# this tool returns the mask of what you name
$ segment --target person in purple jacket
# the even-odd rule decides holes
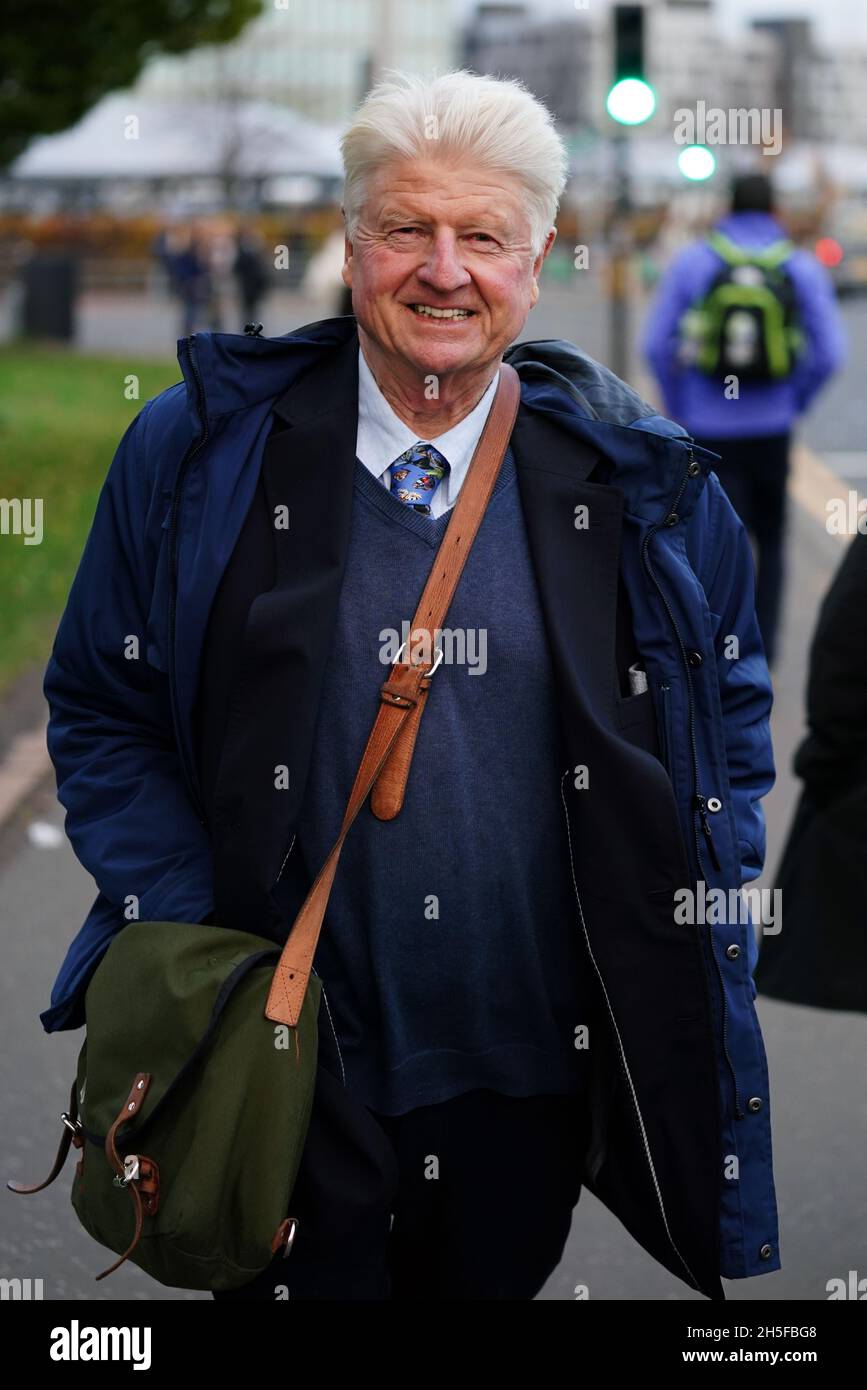
[[[703,446],[722,456],[715,469],[730,499],[755,542],[758,554],[756,610],[768,664],[775,661],[782,586],[786,494],[791,436],[796,421],[844,359],[844,335],[829,276],[810,253],[792,246],[774,212],[772,181],[762,173],[738,175],[732,185],[731,212],[718,222],[708,238],[684,248],[674,259],[661,282],[647,320],[642,349],[657,378],[668,414],[686,427]]]

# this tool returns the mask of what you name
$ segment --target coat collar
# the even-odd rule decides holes
[[[686,519],[717,456],[696,446],[681,427],[663,417],[606,368],[563,339],[519,343],[506,350],[505,359],[520,373],[523,410],[533,410],[555,428],[590,448],[601,459],[599,478],[623,491],[626,512],[649,524],[661,524],[678,495],[677,516]],[[179,355],[188,387],[190,408],[198,426],[201,411],[212,424],[221,417],[271,399],[275,414],[294,426],[346,409],[358,409],[357,322],[352,315],[312,323],[279,338],[258,338],[227,334],[198,333],[180,341]],[[690,454],[699,462],[699,472],[681,488]],[[314,370],[327,362],[328,371]]]

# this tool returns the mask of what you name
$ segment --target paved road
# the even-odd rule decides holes
[[[867,475],[867,439],[864,428],[864,373],[867,362],[867,298],[843,300],[843,315],[848,341],[848,368],[831,382],[818,400],[805,425],[804,437],[811,446],[822,453],[829,465],[844,477],[851,477],[854,485],[864,486]]]
[[[867,1018],[793,1007],[762,999],[759,1006],[769,1057],[776,1168],[782,1224],[781,1245],[784,1269],[771,1275],[725,1285],[729,1299],[825,1299],[826,1280],[854,1269],[867,1276],[867,1191],[862,1170],[867,1144],[863,1065],[867,1044]],[[58,848],[38,848],[27,837],[34,819],[63,824],[51,787],[43,787],[20,811],[0,842],[0,923],[6,964],[0,984],[2,1047],[0,1054],[4,1122],[0,1147],[1,1176],[34,1182],[47,1172],[57,1139],[57,1117],[66,1104],[81,1034],[44,1035],[38,1022],[64,949],[77,929],[92,899],[92,885],[64,841]],[[50,1190],[27,1198],[0,1192],[0,1276],[43,1278],[46,1299],[144,1299],[208,1297],[161,1288],[130,1265],[97,1286],[92,1275],[108,1263],[105,1252],[83,1233],[68,1203],[71,1168]],[[817,606],[843,550],[815,519],[794,508],[789,546],[790,576],[773,722],[778,782],[766,801],[769,872],[761,882],[770,887],[797,789],[790,770],[791,754],[802,732],[802,703],[808,643]],[[655,1264],[593,1197],[582,1194],[564,1259],[540,1298],[572,1299],[576,1285],[586,1284],[593,1300],[689,1299],[693,1297],[679,1281]],[[601,310],[591,296],[563,291],[537,310],[525,336],[569,336],[604,356]],[[516,1192],[515,1201],[532,1200],[532,1194]]]

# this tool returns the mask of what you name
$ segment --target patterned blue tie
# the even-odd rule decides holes
[[[403,503],[424,514],[430,515],[433,497],[449,469],[448,461],[430,443],[418,442],[400,456],[390,467],[390,493]]]

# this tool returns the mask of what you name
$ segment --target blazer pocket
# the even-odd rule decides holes
[[[619,697],[617,704],[617,717],[620,730],[624,738],[633,745],[661,760],[655,709],[650,689],[627,697]]]

